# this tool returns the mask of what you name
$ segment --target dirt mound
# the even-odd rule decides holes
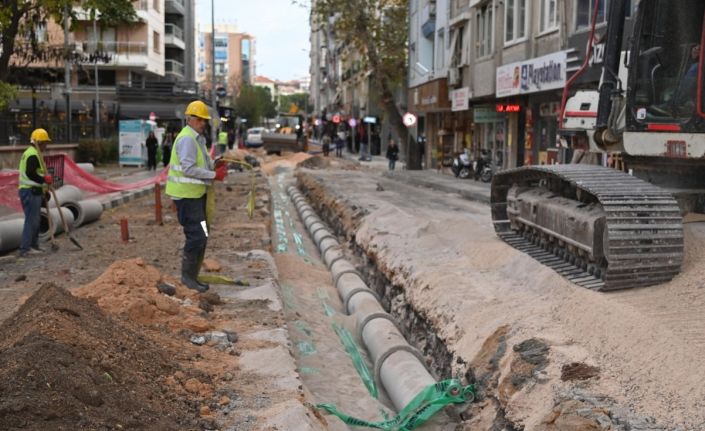
[[[271,155],[262,164],[262,171],[264,171],[266,175],[270,176],[276,173],[278,167],[280,167],[293,169],[302,162],[312,157],[311,155],[303,152],[299,152],[295,153],[285,153],[280,156]]]
[[[116,320],[105,315],[93,302],[73,296],[65,290],[52,284],[46,284],[27,300],[18,311],[0,326],[0,429],[151,429],[155,430],[188,429],[200,429],[200,424],[195,419],[195,408],[169,390],[167,379],[181,371],[173,358],[179,353],[169,351],[145,336],[129,323]]]
[[[104,273],[92,282],[72,291],[74,295],[87,298],[95,299],[99,306],[108,313],[122,316],[132,321],[151,326],[164,326],[171,330],[186,329],[196,332],[202,332],[213,329],[212,323],[201,315],[203,311],[199,306],[201,299],[198,293],[184,287],[176,281],[163,276],[156,268],[148,265],[140,258],[117,261],[108,267]],[[168,283],[174,286],[175,294],[171,296],[160,293],[157,286],[161,283]]]

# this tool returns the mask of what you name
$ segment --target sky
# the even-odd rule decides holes
[[[236,24],[239,32],[246,32],[256,37],[256,48],[255,57],[257,74],[283,81],[309,76],[309,31],[309,8],[294,4],[289,0],[214,0],[215,24]],[[211,26],[211,0],[196,0],[197,20],[203,25]]]

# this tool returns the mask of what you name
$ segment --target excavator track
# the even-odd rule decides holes
[[[592,165],[551,165],[523,167],[502,172],[495,175],[492,182],[491,202],[493,222],[497,235],[511,246],[528,254],[578,285],[600,291],[606,291],[648,286],[668,282],[679,272],[683,258],[683,233],[682,218],[677,202],[671,194],[642,180],[613,169]],[[508,193],[512,187],[539,187],[543,184],[552,184],[554,189],[569,190],[571,195],[597,202],[604,212],[605,224],[604,255],[600,264],[588,266],[575,255],[562,249],[559,253],[545,242],[537,241],[536,236],[525,233],[532,228],[517,229],[517,222],[510,220],[508,208]]]

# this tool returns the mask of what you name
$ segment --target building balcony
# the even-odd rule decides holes
[[[185,16],[186,12],[185,0],[165,0],[165,12],[169,14],[175,14]]]
[[[185,49],[184,33],[182,29],[176,25],[171,23],[165,23],[165,35],[164,39],[166,47],[174,47],[183,50]]]
[[[182,79],[185,75],[185,68],[184,64],[176,60],[167,59],[165,62],[165,75],[171,75],[178,78]]]
[[[120,67],[145,68],[148,66],[148,47],[146,42],[97,42],[92,41],[77,44],[75,48],[76,53],[83,56],[88,57],[96,53],[109,57],[109,62],[106,64]]]

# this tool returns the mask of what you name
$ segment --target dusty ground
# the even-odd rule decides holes
[[[146,197],[104,213],[99,221],[73,232],[85,249],[77,250],[64,238],[59,238],[60,251],[21,259],[9,254],[0,258],[0,405],[0,429],[227,429],[231,430],[284,429],[290,421],[318,423],[315,415],[302,403],[303,392],[289,352],[281,305],[276,288],[276,269],[270,251],[270,195],[266,177],[260,175],[257,180],[257,208],[253,219],[248,219],[245,209],[250,177],[236,172],[217,188],[218,216],[212,229],[206,257],[214,274],[238,279],[240,286],[213,285],[205,296],[183,288],[178,282],[183,234],[167,198],[163,195],[164,225],[154,223],[154,197]],[[124,245],[120,240],[120,219],[129,220],[130,241]],[[172,285],[174,291],[166,294],[159,290]]]
[[[559,275],[497,239],[490,224],[489,207],[440,192],[410,187],[369,172],[329,170],[303,171],[298,180],[310,194],[310,202],[334,226],[353,240],[396,288],[393,304],[409,304],[449,349],[452,373],[478,382],[484,395],[468,414],[465,429],[588,430],[594,429],[655,430],[705,430],[705,373],[702,359],[705,355],[705,292],[702,281],[705,276],[705,226],[701,223],[686,225],[686,257],[682,274],[666,285],[604,294],[574,286]]]

